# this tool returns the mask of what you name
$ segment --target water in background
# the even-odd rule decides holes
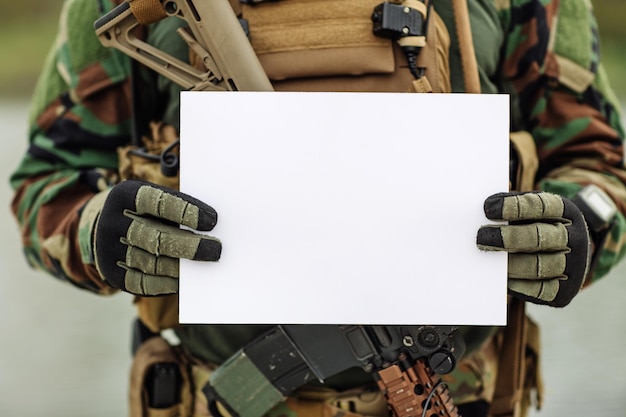
[[[130,361],[129,335],[130,321],[134,314],[131,297],[124,293],[109,297],[98,297],[60,283],[46,275],[29,269],[22,258],[17,229],[9,214],[10,194],[8,175],[14,169],[25,149],[27,102],[0,102],[0,124],[3,134],[3,149],[0,153],[0,208],[0,274],[0,416],[21,417],[114,417],[127,415],[127,384]],[[567,308],[560,310],[530,306],[530,313],[541,323],[544,352],[543,365],[546,388],[544,411],[532,415],[537,417],[558,416],[576,417],[581,416],[624,417],[626,408],[626,309],[622,303],[626,298],[626,262],[611,275],[583,293]]]

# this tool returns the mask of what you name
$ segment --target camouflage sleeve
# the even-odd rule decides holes
[[[117,169],[117,147],[128,142],[130,127],[129,84],[128,80],[129,64],[127,59],[114,51],[102,48],[94,33],[93,22],[101,12],[100,7],[112,7],[108,1],[84,0],[67,0],[64,5],[60,21],[58,37],[48,56],[33,96],[29,126],[29,148],[11,178],[11,185],[15,191],[11,208],[19,224],[25,254],[30,265],[49,272],[56,277],[85,289],[101,293],[113,292],[102,281],[93,264],[89,231],[80,230],[80,215],[86,203],[115,180]]]
[[[605,275],[624,254],[626,233],[626,173],[624,169],[623,148],[624,131],[620,121],[619,103],[608,85],[607,77],[600,62],[599,34],[589,0],[546,1],[532,0],[515,0],[508,2],[496,2],[507,34],[502,65],[502,81],[514,95],[512,112],[519,115],[514,127],[531,132],[536,142],[540,164],[536,187],[571,198],[584,185],[592,183],[604,189],[617,204],[620,212],[605,245],[599,249],[599,260],[588,279],[588,283]]]

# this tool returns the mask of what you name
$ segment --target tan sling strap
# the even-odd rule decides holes
[[[496,386],[490,410],[490,417],[519,417],[525,415],[528,404],[528,389],[534,385],[537,391],[537,402],[541,404],[542,387],[539,372],[539,331],[536,325],[529,320],[525,313],[525,302],[514,298],[509,300],[507,325],[502,331],[502,336],[498,366],[498,373]],[[511,144],[518,157],[518,164],[515,184],[511,184],[512,189],[520,191],[530,191],[534,189],[535,177],[539,164],[534,139],[527,131],[510,132]]]
[[[481,92],[476,58],[472,35],[468,8],[466,0],[452,0],[455,21],[456,31],[460,52],[466,93],[479,93]]]
[[[516,154],[518,159],[516,177],[516,183],[511,185],[512,189],[522,191],[530,191],[534,189],[535,179],[539,164],[535,142],[531,134],[526,131],[510,132],[510,137],[511,145]]]
[[[489,415],[491,417],[520,417],[527,416],[530,406],[534,404],[537,410],[541,408],[543,397],[543,382],[541,376],[539,350],[540,352],[539,328],[525,313],[525,302],[517,299],[511,299],[509,305],[507,326],[503,329],[499,356],[497,381]],[[535,396],[531,395],[534,390]]]
[[[526,343],[526,332],[525,305],[523,301],[513,298],[509,304],[507,325],[503,331],[503,342],[500,353],[498,368],[498,374],[496,387],[490,410],[490,417],[516,417],[521,415],[521,399],[524,377],[524,362]]]

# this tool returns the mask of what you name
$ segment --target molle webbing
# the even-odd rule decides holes
[[[251,38],[258,54],[308,49],[318,49],[338,47],[367,46],[384,47],[389,44],[386,40],[372,34],[371,13],[379,0],[319,0],[309,1],[301,0],[288,2],[276,2],[250,7],[244,6],[244,16],[250,22],[251,30]]]
[[[406,59],[395,42],[374,35],[371,17],[380,0],[295,0],[291,1],[267,2],[253,6],[242,4],[242,16],[249,22],[251,42],[267,74],[272,81],[276,90],[309,91],[323,91],[450,92],[448,59],[450,39],[444,23],[431,7],[427,41],[418,58],[419,66],[426,69],[424,81],[415,85],[413,77],[407,67]]]
[[[413,81],[413,90],[416,92],[424,92],[447,93],[451,92],[449,57],[450,44],[451,42],[449,33],[443,21],[434,8],[431,8],[429,14],[426,38],[427,40],[426,45],[421,51],[417,59],[417,66],[425,69],[424,76],[419,79]]]
[[[254,6],[243,5],[243,17],[249,22],[251,42],[271,80],[280,80],[294,78],[342,75],[357,75],[375,73],[392,73],[395,69],[393,53],[390,41],[376,36],[372,33],[371,13],[380,0],[301,0],[297,1],[269,2]]]

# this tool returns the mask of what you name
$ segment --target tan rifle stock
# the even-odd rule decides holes
[[[187,90],[242,91],[273,91],[272,86],[263,69],[247,37],[228,0],[164,0],[159,3],[154,1],[148,2],[160,8],[159,15],[180,18],[186,21],[191,32],[182,27],[177,32],[202,60],[208,70],[202,71],[153,47],[137,37],[136,30],[141,24],[129,2],[124,2],[95,22],[94,26],[97,35],[104,46],[116,48]],[[137,4],[143,0],[132,0]]]

